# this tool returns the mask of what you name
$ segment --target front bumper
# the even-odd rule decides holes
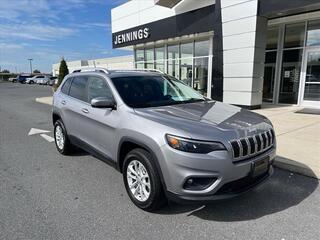
[[[265,152],[246,160],[236,163],[232,162],[232,155],[227,151],[218,151],[207,154],[195,154],[178,151],[173,149],[167,145],[161,147],[161,155],[166,157],[159,161],[166,189],[167,197],[171,200],[178,202],[202,202],[230,198],[237,196],[250,190],[267,180],[273,174],[273,168],[272,166],[276,151],[274,147]],[[189,190],[184,188],[185,181],[191,177],[200,177],[217,178],[211,185],[201,190]],[[257,162],[268,157],[269,170],[258,176],[251,177],[253,163]]]
[[[274,170],[271,165],[269,171],[265,174],[254,179],[249,180],[249,176],[227,183],[222,187],[219,188],[227,191],[220,191],[218,190],[215,194],[211,195],[197,195],[197,196],[190,194],[181,195],[177,194],[167,191],[166,195],[169,200],[179,203],[197,203],[199,202],[204,203],[213,201],[226,199],[233,198],[252,190],[266,181],[272,176]],[[226,190],[228,188],[224,188],[224,186],[238,185],[239,182],[240,187],[229,188],[233,190]]]

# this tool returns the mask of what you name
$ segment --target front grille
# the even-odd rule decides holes
[[[233,157],[236,159],[241,159],[250,156],[258,154],[261,152],[266,150],[271,147],[274,143],[275,139],[275,135],[273,130],[271,128],[271,130],[252,136],[244,138],[234,140],[230,141],[231,146],[233,151]]]
[[[253,137],[249,137],[248,139],[250,146],[250,154],[254,154],[256,150],[256,147],[255,142]]]

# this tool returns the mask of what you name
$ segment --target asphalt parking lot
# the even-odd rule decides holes
[[[217,202],[207,205],[188,205],[182,206],[172,203],[160,211],[153,213],[144,212],[133,205],[127,196],[122,181],[122,176],[110,166],[84,152],[71,156],[62,156],[55,150],[55,145],[37,134],[28,136],[31,127],[51,131],[46,134],[53,138],[50,106],[35,102],[35,98],[51,95],[51,88],[47,86],[25,85],[0,82],[0,239],[280,239],[320,239],[320,190],[318,180],[276,169],[273,177],[266,183],[253,191],[235,199]]]

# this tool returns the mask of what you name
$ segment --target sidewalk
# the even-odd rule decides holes
[[[52,105],[53,99],[53,97],[51,96],[49,97],[44,97],[36,98],[35,101],[41,103],[49,105]]]
[[[261,109],[254,111],[269,118],[272,122],[274,126],[277,138],[277,157],[275,163],[276,166],[295,172],[320,179],[320,115],[296,113],[296,111],[303,109],[303,107],[266,105]]]
[[[286,169],[293,172],[320,179],[320,115],[296,113],[294,112],[301,110],[303,107],[271,105],[266,105],[262,107],[264,108],[254,111],[269,118],[272,122],[274,126],[277,138],[277,155],[275,163],[277,167]],[[52,97],[44,97],[42,98],[37,98],[36,101],[42,103],[52,105]]]

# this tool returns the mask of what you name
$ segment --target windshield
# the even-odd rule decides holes
[[[129,106],[133,108],[138,108],[153,107],[169,105],[188,103],[202,101],[206,100],[202,95],[188,86],[182,82],[170,76],[163,75],[161,76],[137,76],[119,77],[115,77],[111,78],[116,88],[124,102]]]

